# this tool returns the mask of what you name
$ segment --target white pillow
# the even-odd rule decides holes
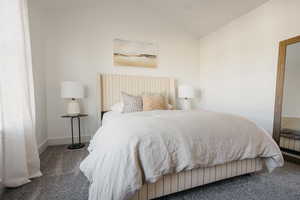
[[[123,111],[124,103],[123,102],[119,102],[111,106],[111,110],[113,111],[122,113]]]

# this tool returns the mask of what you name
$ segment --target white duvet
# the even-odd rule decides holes
[[[163,175],[193,168],[212,166],[232,161],[259,157],[264,158],[267,168],[271,171],[275,168],[283,165],[283,158],[279,148],[268,133],[247,119],[237,116],[206,111],[188,111],[157,111],[141,112],[126,114],[118,114],[108,113],[103,121],[103,125],[97,132],[93,138],[89,147],[90,154],[81,164],[80,168],[90,182],[89,200],[124,200],[128,199],[146,182],[155,182]]]

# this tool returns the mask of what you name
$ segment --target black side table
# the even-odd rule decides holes
[[[72,144],[68,146],[68,149],[79,149],[84,147],[86,145],[82,143],[81,142],[81,136],[80,119],[82,117],[86,117],[89,115],[87,114],[80,114],[76,115],[63,115],[60,117],[65,118],[70,118],[71,122],[71,126],[72,140]],[[73,126],[73,120],[75,117],[78,121],[78,129],[79,137],[79,141],[78,143],[74,143]]]

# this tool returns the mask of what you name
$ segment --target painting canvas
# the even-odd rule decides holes
[[[115,67],[116,66],[127,66],[142,67],[153,68],[157,67],[157,47],[156,45],[152,43],[142,42],[131,41],[119,39],[115,39],[114,42],[114,51],[113,58]]]

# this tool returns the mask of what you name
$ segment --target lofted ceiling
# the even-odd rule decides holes
[[[140,6],[140,8],[151,12],[169,23],[175,24],[175,25],[198,38],[202,37],[214,31],[233,20],[243,15],[260,6],[270,0],[50,0],[27,0],[33,4],[39,4],[46,9],[70,9],[73,7],[82,7],[85,5],[113,4],[118,5],[124,4]],[[128,11],[129,12],[135,12],[133,11]]]
[[[172,21],[178,25],[183,27],[189,32],[200,38],[216,30],[222,26],[239,17],[258,7],[269,0],[142,0],[144,4],[150,7],[155,11],[163,17],[165,17]]]

